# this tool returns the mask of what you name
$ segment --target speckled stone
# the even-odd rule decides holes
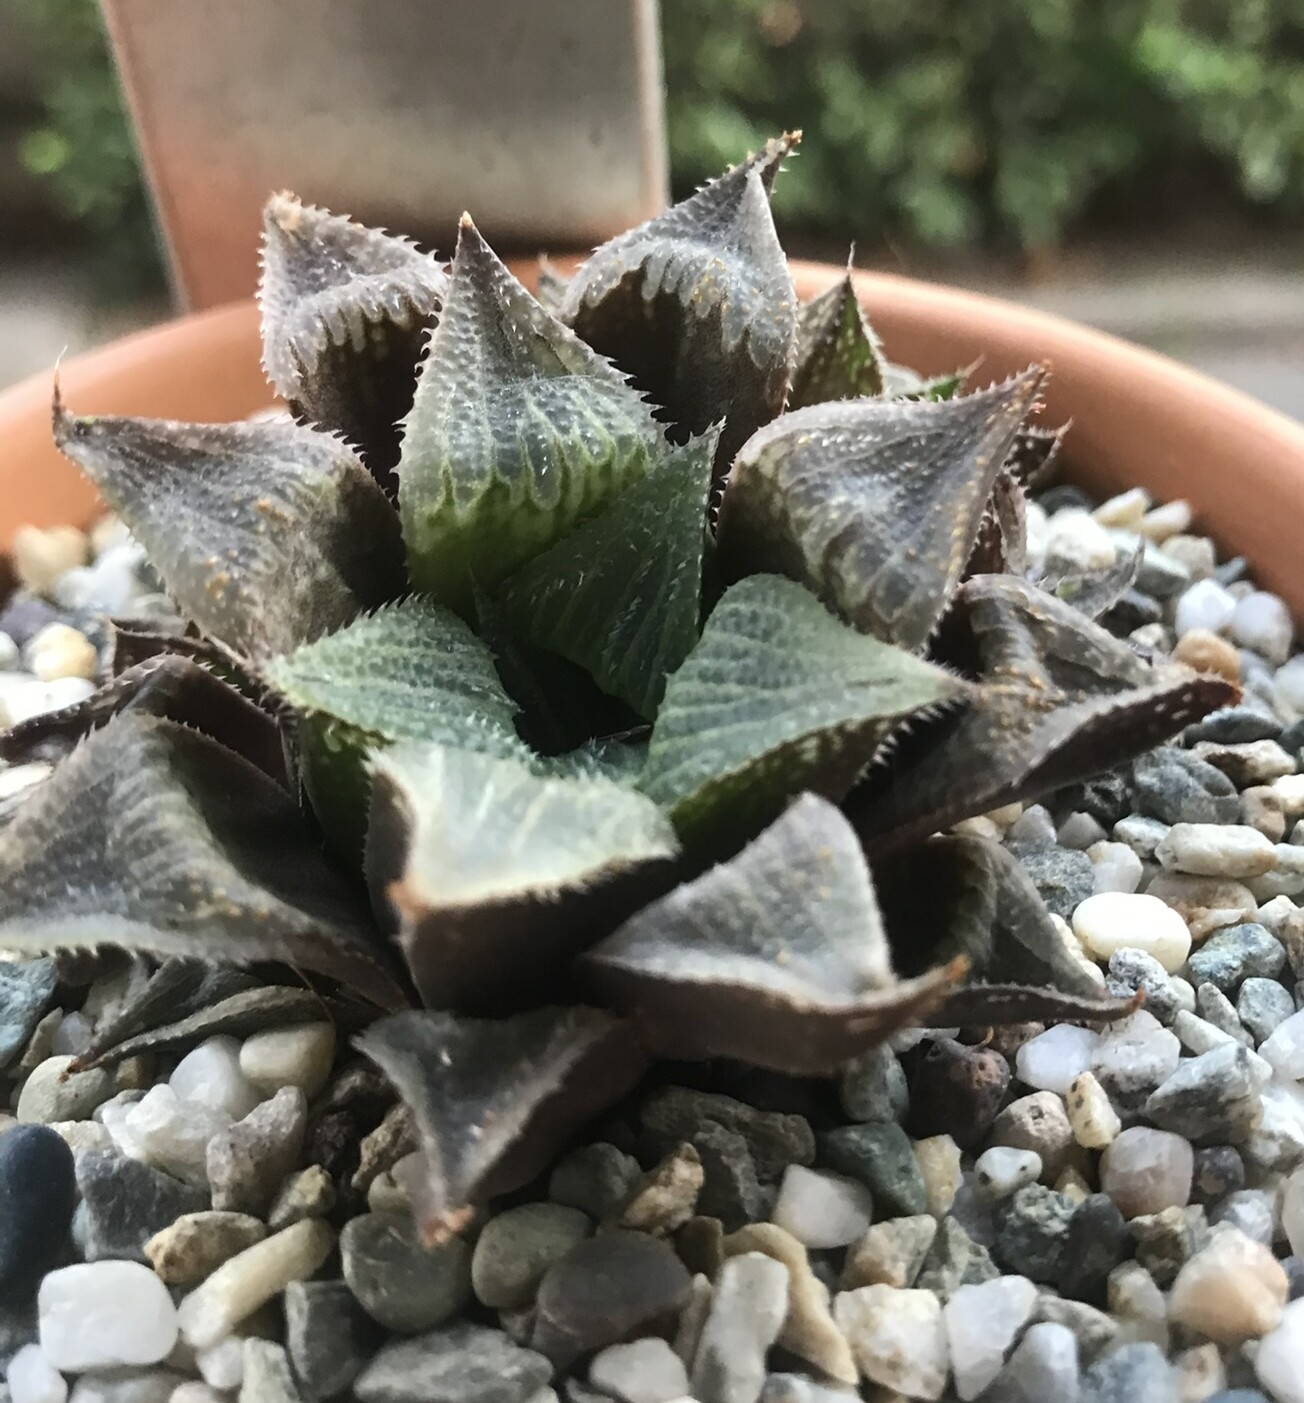
[[[1027,1185],[1016,1192],[997,1212],[998,1235],[995,1253],[997,1260],[1009,1271],[1043,1284],[1057,1284],[1064,1271],[1070,1224],[1077,1207],[1062,1195],[1040,1185]]]
[[[1095,1362],[1082,1376],[1079,1403],[1137,1403],[1144,1399],[1146,1403],[1180,1403],[1176,1375],[1157,1345],[1146,1342],[1126,1345]]]
[[[1055,1283],[1063,1295],[1098,1306],[1105,1305],[1108,1278],[1111,1271],[1131,1254],[1132,1243],[1126,1222],[1110,1198],[1104,1194],[1093,1194],[1086,1198],[1073,1212],[1069,1222],[1060,1272]]]
[[[926,1188],[910,1141],[903,1129],[894,1122],[844,1126],[823,1135],[819,1139],[820,1160],[831,1168],[857,1179],[870,1190],[879,1217],[905,1216],[923,1213],[927,1206]]]
[[[843,1111],[851,1122],[901,1121],[910,1105],[907,1079],[899,1059],[890,1046],[882,1044],[855,1058],[843,1068],[839,1081],[839,1093]]]
[[[1176,747],[1162,746],[1141,756],[1133,765],[1133,793],[1140,812],[1168,823],[1235,823],[1239,815],[1239,801],[1234,784],[1217,768]]]
[[[1188,965],[1192,980],[1197,986],[1205,982],[1211,983],[1228,995],[1233,995],[1248,976],[1275,979],[1286,966],[1286,953],[1283,945],[1262,926],[1256,923],[1242,923],[1219,931],[1189,957]]]
[[[910,1112],[905,1126],[916,1139],[950,1133],[962,1150],[976,1146],[991,1128],[1010,1082],[1010,1066],[1004,1057],[990,1048],[966,1045],[951,1039],[936,1039],[917,1066],[910,1088]]]
[[[1244,1046],[1227,1042],[1193,1058],[1184,1059],[1175,1070],[1146,1101],[1144,1111],[1146,1118],[1161,1129],[1171,1131],[1197,1145],[1238,1144],[1247,1139],[1260,1119],[1261,1092],[1268,1079],[1267,1070]]]

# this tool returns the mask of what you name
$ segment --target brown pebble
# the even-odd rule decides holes
[[[1286,828],[1286,820],[1283,802],[1279,794],[1268,785],[1256,785],[1241,791],[1241,822],[1254,828],[1275,844],[1283,840]]]
[[[1010,1082],[1010,1065],[1000,1053],[983,1046],[967,1046],[951,1039],[937,1039],[921,1062],[911,1082],[907,1129],[913,1138],[921,1139],[948,1133],[962,1149],[971,1149],[981,1141],[991,1127]]]
[[[1231,643],[1208,630],[1196,629],[1182,635],[1173,651],[1173,658],[1197,671],[1218,675],[1233,683],[1239,683],[1241,675],[1240,659],[1237,650]]]

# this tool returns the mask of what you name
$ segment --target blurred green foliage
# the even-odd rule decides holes
[[[1289,212],[1304,208],[1304,0],[661,0],[673,178],[678,193],[690,189],[787,124],[801,122],[807,139],[775,192],[779,215],[789,230],[932,247],[980,245],[1044,249],[1062,242],[1101,199],[1122,196],[1134,220],[1145,220],[1163,198],[1166,176],[1176,169],[1208,170],[1251,203]],[[39,44],[45,65],[44,121],[23,143],[28,168],[47,177],[67,212],[86,224],[99,257],[132,283],[158,276],[147,212],[93,0],[15,0]]]

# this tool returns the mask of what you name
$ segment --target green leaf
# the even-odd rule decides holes
[[[576,272],[566,291],[562,317],[590,344],[632,376],[684,438],[725,420],[717,455],[718,471],[726,471],[734,453],[752,432],[781,411],[788,388],[795,354],[796,300],[787,262],[774,229],[768,191],[782,162],[800,138],[797,133],[770,142],[759,153],[702,187],[690,198],[600,247]]]
[[[603,777],[544,776],[527,763],[433,744],[401,743],[374,756],[372,815],[367,841],[367,874],[375,907],[390,914],[414,980],[427,1006],[488,1013],[538,1002],[564,975],[570,956],[602,936],[644,896],[647,881],[663,882],[667,861],[678,853],[674,831],[656,806],[636,791]]]
[[[796,1075],[826,1075],[907,1023],[919,1022],[945,995],[964,967],[964,961],[903,984],[896,979],[870,876],[856,835],[834,804],[806,793],[736,857],[679,886],[635,915],[581,959],[582,968],[606,1000],[630,1018],[651,1051],[677,1060],[722,1057]]]
[[[208,737],[170,721],[128,712],[89,735],[26,802],[0,834],[0,947],[22,951],[114,946],[164,957],[179,956],[244,965],[274,962],[328,977],[384,1008],[407,1002],[385,950],[353,889],[325,864],[291,797],[258,770]]]
[[[365,463],[392,496],[395,486],[391,470],[398,457],[397,423],[411,407],[420,353],[447,289],[447,275],[436,259],[404,239],[301,202],[285,191],[272,197],[264,208],[262,270],[258,298],[262,316],[263,362],[269,380],[298,417],[341,434],[359,450]]]
[[[421,1146],[423,1172],[413,1188],[415,1220],[425,1244],[435,1247],[470,1224],[475,1204],[521,1187],[544,1171],[576,1131],[635,1087],[648,1062],[626,1025],[595,1009],[578,1008],[539,1008],[505,1020],[485,1020],[432,1012],[406,1012],[382,1019],[355,1040],[357,1048],[381,1068],[412,1112]]]
[[[412,583],[464,612],[471,602],[472,581],[490,589],[646,472],[663,439],[647,405],[614,368],[532,298],[491,251],[469,219],[463,217],[447,298],[420,373],[412,409],[406,418],[398,471],[400,512]]]
[[[1113,767],[1155,745],[1212,710],[1230,704],[1239,693],[1231,684],[1168,662],[1153,666],[1070,605],[1013,576],[977,576],[961,587],[956,610],[970,634],[978,678],[966,709],[905,741],[886,763],[876,767],[846,808],[861,834],[878,850],[894,848],[1010,802],[1029,799]]]
[[[889,363],[883,365],[884,393],[888,398],[920,402],[942,402],[956,397],[977,368],[976,363],[933,377],[924,377],[909,368]]]
[[[802,307],[798,318],[796,367],[788,400],[788,411],[823,402],[881,395],[884,389],[881,348],[862,311],[849,270],[843,279]]]
[[[502,592],[507,616],[532,643],[549,648],[585,668],[601,688],[624,701],[645,718],[654,716],[664,690],[666,675],[680,665],[699,637],[707,503],[717,434],[711,433],[679,450],[510,579]]]
[[[271,420],[217,425],[191,425],[159,420],[71,416],[55,395],[53,432],[59,448],[90,478],[140,542],[180,608],[206,634],[256,662],[340,628],[359,613],[397,595],[402,590],[402,555],[396,518],[383,493],[352,452],[331,435],[288,422]]]
[[[1035,368],[1003,384],[952,402],[922,403],[866,399],[818,405],[789,414],[757,433],[743,448],[729,476],[721,508],[718,537],[727,568],[737,575],[770,569],[804,583],[858,629],[910,650],[921,649],[932,634],[969,560],[993,486],[1016,431],[1036,401],[1045,373]]]
[[[653,732],[640,788],[670,812],[681,836],[698,841],[708,834],[726,837],[739,825],[755,830],[778,814],[788,799],[806,788],[836,800],[848,792],[889,731],[905,718],[964,696],[966,684],[938,668],[840,624],[806,589],[779,576],[752,576],[729,588],[708,619],[700,643],[670,680]]]
[[[504,756],[529,756],[514,727],[515,705],[504,691],[488,649],[454,613],[430,600],[414,598],[386,607],[325,638],[270,661],[263,670],[266,682],[302,716],[301,753],[305,784],[316,813],[342,853],[361,854],[368,803],[367,755],[372,749],[401,740],[441,741],[453,746]]]

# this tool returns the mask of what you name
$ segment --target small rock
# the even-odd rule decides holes
[[[22,1087],[15,1112],[19,1122],[31,1124],[89,1119],[93,1111],[113,1094],[113,1080],[109,1073],[99,1069],[64,1075],[73,1058],[65,1055],[48,1058],[37,1066]]]
[[[286,1086],[234,1124],[210,1138],[206,1151],[206,1167],[214,1209],[264,1216],[282,1184],[298,1163],[302,1153],[307,1129],[307,1104],[303,1093],[297,1086]]]
[[[879,1284],[900,1288],[913,1286],[938,1232],[938,1221],[929,1214],[897,1218],[871,1226],[861,1239],[848,1250],[843,1267],[841,1284],[844,1289]]]
[[[1242,984],[1235,1008],[1241,1023],[1260,1045],[1283,1023],[1294,1014],[1294,1003],[1288,990],[1275,979],[1250,975]]]
[[[553,1372],[548,1360],[535,1351],[516,1345],[504,1332],[470,1324],[459,1324],[411,1338],[391,1341],[382,1348],[354,1382],[354,1394],[360,1403],[526,1403],[548,1384]]]
[[[1244,1163],[1236,1148],[1229,1146],[1215,1146],[1196,1150],[1194,1157],[1192,1200],[1198,1204],[1212,1204],[1243,1187],[1245,1179]]]
[[[33,1343],[23,1346],[14,1354],[5,1371],[5,1379],[8,1386],[8,1398],[14,1403],[65,1403],[68,1393],[67,1383],[46,1357],[38,1345]]]
[[[1133,813],[1121,819],[1114,826],[1113,835],[1118,841],[1131,849],[1138,858],[1145,862],[1151,860],[1158,845],[1167,833],[1170,825],[1157,819]]]
[[[995,1120],[990,1138],[991,1145],[1030,1151],[1038,1155],[1043,1165],[1043,1178],[1055,1179],[1061,1173],[1074,1149],[1073,1132],[1061,1097],[1050,1091],[1040,1091],[1011,1102]]]
[[[589,1382],[599,1392],[622,1403],[670,1403],[687,1395],[689,1391],[688,1377],[683,1363],[664,1340],[652,1337],[610,1346],[598,1353],[589,1364]]]
[[[1282,804],[1275,792],[1269,786],[1257,785],[1243,790],[1241,794],[1241,822],[1261,832],[1272,844],[1280,843],[1285,835],[1287,824]]]
[[[1085,510],[1069,507],[1058,511],[1050,518],[1045,542],[1048,557],[1053,558],[1060,567],[1080,573],[1107,569],[1115,563],[1118,552],[1106,528]]]
[[[1197,988],[1197,1005],[1201,1017],[1229,1038],[1247,1047],[1252,1046],[1252,1038],[1242,1026],[1233,1006],[1225,994],[1213,982],[1205,980]]]
[[[298,1087],[309,1100],[315,1097],[327,1083],[334,1059],[336,1042],[334,1026],[328,1022],[317,1022],[256,1033],[245,1040],[239,1051],[239,1071],[250,1084],[269,1097],[285,1086]]]
[[[234,1327],[284,1290],[289,1281],[306,1279],[319,1269],[336,1245],[334,1233],[323,1221],[314,1219],[298,1223],[233,1256],[181,1301],[177,1312],[184,1340],[195,1349],[206,1348],[233,1331]]]
[[[1065,1100],[1067,1116],[1075,1141],[1086,1149],[1104,1149],[1121,1133],[1121,1121],[1111,1104],[1107,1094],[1093,1073],[1086,1071],[1076,1078],[1069,1088]]]
[[[291,1281],[284,1290],[285,1346],[301,1389],[309,1399],[330,1399],[347,1390],[384,1338],[382,1329],[361,1309],[345,1281]]]
[[[1177,499],[1149,510],[1135,528],[1149,540],[1158,544],[1166,542],[1189,529],[1193,520],[1192,506],[1184,500]]]
[[[1008,1061],[992,1048],[969,1046],[952,1039],[936,1039],[918,1065],[911,1084],[908,1129],[917,1139],[948,1132],[962,1149],[970,1149],[983,1139],[997,1114],[1009,1084],[1010,1072]]]
[[[1109,960],[1109,978],[1107,986],[1109,992],[1126,999],[1138,992],[1145,993],[1145,1010],[1165,1025],[1169,1025],[1182,1005],[1180,996],[1172,978],[1153,957],[1138,949],[1125,948],[1115,951]]]
[[[62,1372],[80,1373],[97,1369],[154,1364],[168,1357],[177,1341],[178,1315],[165,1286],[147,1267],[133,1262],[106,1261],[65,1267],[48,1273],[41,1282],[38,1294],[40,1346],[51,1365]]]
[[[1064,1299],[1052,1292],[1044,1292],[1040,1295],[1036,1317],[1037,1323],[1059,1323],[1071,1331],[1078,1343],[1079,1355],[1084,1363],[1090,1362],[1114,1344],[1120,1333],[1119,1325],[1105,1312],[1084,1302]]]
[[[1205,1403],[1226,1386],[1226,1372],[1218,1347],[1210,1342],[1189,1348],[1174,1356],[1171,1362],[1178,1379],[1178,1392],[1182,1403]]]
[[[243,1075],[240,1065],[240,1045],[234,1037],[216,1035],[199,1044],[180,1060],[168,1081],[168,1085],[180,1100],[188,1104],[205,1106],[221,1112],[233,1120],[240,1120],[252,1111],[262,1098],[257,1090]]]
[[[21,525],[14,533],[9,547],[15,571],[21,584],[37,595],[46,595],[58,579],[68,571],[85,563],[88,556],[89,543],[84,532],[74,526],[58,526],[44,529],[31,525]]]
[[[1277,867],[1276,847],[1262,833],[1240,824],[1176,823],[1156,849],[1156,856],[1164,867],[1189,874],[1243,879],[1259,876]]]
[[[1006,839],[1012,845],[1039,846],[1056,843],[1056,828],[1052,817],[1044,805],[1033,804],[1027,806],[1007,830]]]
[[[182,1101],[168,1084],[155,1085],[136,1103],[104,1108],[103,1121],[120,1150],[130,1157],[142,1160],[186,1182],[207,1187],[207,1146],[212,1137],[230,1126],[230,1119],[225,1112],[203,1103]]]
[[[1262,1341],[1254,1360],[1255,1372],[1259,1381],[1277,1403],[1304,1403],[1304,1299],[1286,1306],[1277,1325]]]
[[[815,1141],[809,1122],[804,1117],[760,1110],[727,1096],[670,1086],[649,1097],[640,1110],[640,1118],[650,1157],[659,1159],[685,1141],[696,1143],[694,1134],[704,1121],[712,1121],[741,1136],[746,1140],[762,1182],[777,1182],[790,1164],[809,1165],[814,1161]]]
[[[1107,959],[1118,949],[1137,948],[1154,957],[1167,972],[1175,972],[1185,961],[1191,945],[1190,933],[1181,916],[1152,895],[1116,892],[1107,892],[1089,897],[1075,909],[1072,919],[1073,932],[1096,959]]]
[[[0,1135],[0,1300],[27,1297],[59,1258],[67,1238],[76,1199],[73,1155],[62,1138],[47,1126],[15,1125]]]
[[[616,1214],[628,1199],[641,1175],[638,1161],[613,1145],[601,1142],[581,1147],[566,1156],[554,1167],[549,1180],[549,1197],[553,1202],[581,1210],[593,1219],[600,1220]]]
[[[771,1219],[808,1248],[825,1249],[846,1246],[862,1236],[870,1225],[873,1211],[872,1197],[864,1185],[854,1179],[793,1165],[785,1173]]]
[[[1074,1080],[1089,1068],[1099,1037],[1096,1033],[1089,1029],[1070,1024],[1057,1024],[1022,1045],[1016,1057],[1016,1072],[1020,1080],[1032,1088],[1062,1095],[1068,1091]]]
[[[1189,967],[1192,980],[1197,986],[1209,982],[1226,994],[1234,994],[1246,977],[1275,978],[1286,966],[1286,952],[1281,943],[1262,926],[1255,923],[1244,923],[1225,928],[1217,932],[1189,958]]]
[[[955,1217],[947,1216],[940,1220],[935,1238],[914,1283],[915,1289],[928,1290],[944,1302],[959,1286],[977,1284],[994,1279],[1001,1274],[986,1248],[974,1240]]]
[[[1100,1168],[1101,1190],[1110,1197],[1126,1218],[1159,1212],[1170,1206],[1184,1207],[1189,1200],[1194,1165],[1192,1148],[1188,1141],[1173,1133],[1137,1126],[1123,1131],[1103,1153]]]
[[[1231,622],[1231,636],[1238,645],[1255,651],[1276,667],[1285,663],[1289,657],[1294,639],[1294,628],[1288,608],[1277,595],[1261,591],[1252,591],[1237,601]]]
[[[470,1250],[462,1238],[454,1236],[440,1246],[429,1251],[420,1244],[411,1215],[366,1213],[350,1220],[341,1231],[339,1244],[344,1278],[367,1313],[385,1328],[402,1333],[417,1333],[447,1322],[471,1295]]]
[[[914,1154],[925,1189],[925,1206],[928,1212],[940,1217],[950,1211],[962,1179],[962,1158],[960,1149],[950,1135],[938,1135],[914,1142]]]
[[[1093,894],[1113,892],[1127,894],[1135,893],[1139,887],[1143,873],[1142,862],[1137,853],[1124,842],[1098,841],[1087,850],[1087,854],[1093,865]]]
[[[936,1400],[942,1396],[949,1372],[949,1352],[945,1325],[937,1296],[926,1290],[898,1290],[879,1284],[840,1293],[834,1300],[834,1316],[851,1346],[863,1375],[875,1383],[915,1399]]]
[[[910,1141],[900,1126],[893,1121],[873,1124],[844,1126],[820,1136],[820,1158],[831,1167],[858,1180],[867,1187],[881,1217],[917,1215],[927,1208],[927,1190]]]
[[[89,1262],[111,1257],[146,1262],[145,1244],[183,1215],[205,1209],[208,1199],[202,1190],[177,1180],[146,1164],[126,1158],[113,1150],[83,1150],[76,1160],[76,1179],[84,1207],[86,1229],[83,1253]]]
[[[1078,1342],[1067,1326],[1043,1321],[1030,1327],[984,1398],[984,1403],[1046,1403],[1052,1399],[1059,1403],[1077,1403],[1079,1386]]]
[[[728,1259],[722,1267],[694,1360],[691,1383],[692,1395],[703,1403],[749,1403],[758,1396],[764,1380],[766,1352],[777,1338],[787,1312],[788,1270],[781,1263],[762,1253],[750,1252]]]
[[[1007,1198],[1024,1185],[1036,1182],[1042,1175],[1042,1162],[1037,1152],[996,1145],[983,1153],[974,1164],[979,1185],[988,1197],[995,1200]]]
[[[98,652],[88,638],[78,630],[63,623],[51,623],[42,629],[29,642],[24,650],[24,659],[29,670],[39,681],[46,683],[65,678],[93,680],[98,672]]]
[[[1095,1362],[1082,1376],[1079,1403],[1176,1403],[1180,1403],[1176,1377],[1160,1349],[1152,1343],[1145,1342],[1126,1345]]]
[[[160,1278],[170,1286],[186,1287],[196,1285],[227,1261],[263,1240],[267,1234],[266,1228],[257,1219],[244,1214],[208,1211],[183,1214],[147,1241],[143,1247],[144,1255]]]
[[[1272,1245],[1276,1230],[1276,1210],[1275,1193],[1267,1190],[1243,1189],[1226,1198],[1211,1211],[1210,1222],[1216,1226],[1228,1225],[1236,1228],[1253,1240],[1268,1246]]]
[[[1281,1210],[1281,1226],[1292,1253],[1298,1257],[1304,1257],[1304,1168],[1294,1172],[1287,1181],[1282,1191]]]
[[[692,1217],[705,1180],[705,1173],[698,1150],[692,1144],[683,1143],[643,1178],[622,1210],[619,1219],[619,1226],[660,1235],[674,1232]]]
[[[337,1195],[334,1183],[324,1168],[319,1165],[312,1165],[286,1178],[277,1192],[267,1216],[268,1224],[273,1231],[277,1231],[309,1218],[328,1216],[334,1207]]]
[[[484,1304],[501,1310],[519,1307],[532,1303],[540,1280],[554,1263],[559,1262],[593,1230],[589,1218],[579,1210],[554,1203],[527,1203],[494,1216],[485,1225],[477,1241],[471,1261],[471,1282],[476,1297]]]
[[[71,1393],[69,1403],[169,1403],[175,1392],[184,1382],[184,1376],[170,1368],[157,1367],[146,1369],[110,1369],[100,1373],[83,1374],[77,1381]]]
[[[1266,786],[1284,776],[1292,775],[1297,767],[1294,759],[1276,740],[1262,740],[1237,744],[1221,744],[1209,741],[1200,742],[1194,746],[1191,753],[1224,772],[1239,790],[1247,790],[1254,786]]]
[[[1262,1115],[1258,1126],[1244,1147],[1246,1157],[1261,1168],[1277,1171],[1291,1171],[1304,1157],[1304,1087],[1277,1076],[1264,1088],[1261,1099]]]
[[[1091,895],[1094,887],[1094,867],[1086,852],[1067,846],[1039,844],[1030,845],[1012,844],[1011,848],[1034,883],[1050,911],[1067,919],[1082,900]],[[1084,849],[1103,835],[1094,832],[1093,820],[1093,833],[1076,835],[1070,831],[1069,837],[1089,837],[1089,842],[1083,844]],[[1062,830],[1058,841],[1062,845],[1065,841]]]
[[[956,1393],[965,1403],[978,1397],[999,1374],[1019,1332],[1031,1317],[1037,1302],[1038,1293],[1032,1282],[1023,1277],[1006,1276],[978,1285],[961,1287],[952,1295],[943,1310]]]
[[[1239,801],[1234,784],[1219,770],[1184,750],[1164,745],[1146,753],[1133,763],[1134,795],[1141,813],[1171,825],[1183,822],[1225,824],[1234,823],[1239,815]]]
[[[1184,737],[1187,744],[1209,741],[1231,744],[1267,739],[1276,740],[1281,735],[1283,727],[1280,721],[1268,711],[1256,705],[1244,704],[1223,708],[1211,713],[1187,728]]]
[[[1259,903],[1253,892],[1243,883],[1226,879],[1199,877],[1177,872],[1161,871],[1149,883],[1146,894],[1161,900],[1180,914],[1187,924],[1193,940],[1199,942],[1216,930],[1256,916]]]
[[[1218,635],[1229,627],[1235,614],[1237,601],[1223,586],[1211,579],[1202,579],[1190,586],[1177,600],[1174,622],[1179,635],[1186,635],[1198,629]]]
[[[879,1044],[845,1065],[840,1076],[839,1091],[842,1108],[848,1119],[854,1122],[878,1122],[903,1120],[908,1108],[909,1098],[907,1079],[896,1054],[888,1044]]]
[[[1062,1276],[1070,1222],[1077,1207],[1063,1196],[1043,1186],[1033,1184],[1021,1188],[1001,1208],[998,1214],[998,1234],[995,1257],[1007,1270],[1045,1284],[1053,1284]]]
[[[1069,1224],[1060,1272],[1056,1283],[1064,1296],[1101,1306],[1105,1304],[1110,1273],[1131,1254],[1131,1238],[1122,1214],[1106,1194],[1091,1194],[1074,1209]]]
[[[19,963],[0,962],[0,1069],[7,1068],[29,1043],[51,1004],[58,981],[55,963],[51,958]]]
[[[692,1142],[702,1164],[704,1180],[697,1202],[698,1210],[719,1220],[725,1228],[731,1230],[744,1224],[766,1218],[771,1210],[776,1194],[771,1185],[762,1185],[747,1141],[740,1135],[714,1122],[707,1122],[694,1134]]]
[[[1181,1046],[1178,1037],[1159,1023],[1152,1015],[1141,1009],[1131,1015],[1108,1026],[1102,1036],[1093,1059],[1091,1071],[1116,1107],[1126,1113],[1140,1108],[1150,1094],[1173,1074],[1180,1060]]]
[[[1245,1141],[1259,1122],[1262,1089],[1268,1080],[1267,1069],[1244,1046],[1228,1042],[1198,1056],[1183,1060],[1175,1071],[1145,1102],[1145,1117],[1162,1129],[1174,1132],[1194,1144],[1236,1144]]]
[[[1128,1226],[1136,1245],[1136,1261],[1149,1272],[1158,1287],[1167,1289],[1195,1250],[1195,1236],[1188,1210],[1172,1206],[1155,1215],[1142,1215],[1132,1219]],[[1201,1227],[1203,1235],[1203,1216],[1201,1212]]]
[[[1250,1239],[1234,1227],[1216,1228],[1207,1246],[1188,1261],[1178,1274],[1170,1296],[1169,1310],[1172,1320],[1226,1347],[1236,1347],[1248,1339],[1259,1338],[1275,1327],[1287,1302],[1287,1276],[1268,1248]]]
[[[1304,1080],[1304,1011],[1292,1014],[1280,1023],[1262,1044],[1258,1054],[1270,1064],[1278,1075],[1292,1081]]]
[[[301,1396],[297,1388],[284,1347],[272,1341],[256,1338],[249,1338],[243,1341],[243,1379],[239,1395],[239,1403],[301,1403]]]
[[[662,1240],[624,1230],[612,1230],[579,1243],[568,1256],[548,1269],[539,1287],[532,1347],[547,1355],[558,1368],[564,1368],[581,1355],[654,1329],[657,1323],[674,1317],[689,1295],[689,1274],[670,1247]]]

